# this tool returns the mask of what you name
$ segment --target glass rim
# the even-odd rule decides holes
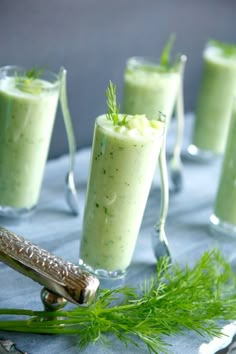
[[[107,132],[110,134],[114,133],[122,137],[123,138],[129,139],[130,137],[130,136],[122,134],[121,132],[115,131],[110,130],[108,127],[104,127],[99,121],[99,118],[104,117],[107,115],[105,114],[100,114],[102,115],[98,115],[95,119],[95,127],[96,125],[99,127],[106,132]],[[152,135],[148,136],[143,136],[141,135],[136,138],[140,140],[154,140],[157,138],[155,137],[160,137],[164,136],[166,127],[166,123],[165,121],[157,120],[158,121],[162,124],[163,124],[163,126],[159,131],[158,129],[157,134]],[[129,116],[131,117],[136,115],[128,115],[124,113],[119,113],[119,116]],[[143,115],[148,119],[144,113]]]
[[[214,40],[208,40],[205,44],[203,51],[203,56],[210,57],[222,58],[223,59],[232,62],[230,61],[236,62],[236,43],[235,45],[222,42],[216,43],[218,42],[214,42]],[[224,48],[224,44],[226,48],[227,46],[231,48],[231,52],[225,52],[228,50]],[[223,43],[221,47],[219,43]]]
[[[54,73],[54,72],[47,69],[46,68],[38,78],[47,81],[51,84],[50,87],[43,87],[43,91],[51,91],[57,88],[59,88],[60,80],[59,74]],[[3,77],[14,77],[14,73],[18,73],[24,76],[27,71],[27,70],[24,66],[12,65],[8,65],[4,66],[0,66],[0,80],[1,81]]]
[[[159,72],[162,73],[166,74],[173,73],[178,73],[179,71],[179,66],[181,65],[181,61],[182,55],[178,55],[176,61],[172,63],[171,64],[170,66],[165,68],[164,66],[160,65],[160,61],[159,58],[150,56],[132,56],[126,59],[126,66],[130,66],[133,69],[138,68],[144,65],[147,65],[154,68],[158,67],[163,69]]]

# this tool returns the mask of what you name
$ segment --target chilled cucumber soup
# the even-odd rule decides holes
[[[93,142],[92,155],[90,163],[90,172],[85,209],[81,244],[80,249],[80,264],[86,264],[94,270],[103,269],[107,271],[124,270],[129,266],[135,246],[151,184],[159,153],[163,135],[164,124],[155,120],[149,120],[144,116],[128,116],[126,126],[115,125],[103,115],[96,119]]]
[[[29,86],[29,90],[22,89],[17,84],[17,80],[13,77],[5,77],[0,80],[0,205],[9,207],[30,209],[37,203],[43,175],[44,167],[47,156],[58,100],[58,86],[55,91],[55,85],[45,80],[40,80],[34,81],[34,88]]]
[[[193,136],[193,143],[197,148],[217,154],[223,154],[225,148],[232,105],[233,97],[236,93],[236,46],[234,52],[234,53],[226,55],[220,47],[209,45],[204,52],[203,56],[204,64],[202,78],[196,110],[196,118]]]
[[[128,61],[124,76],[123,112],[129,114],[145,114],[150,119],[155,119],[160,111],[167,116],[167,123],[168,123],[172,114],[180,82],[180,76],[178,68],[173,68],[169,70],[165,70],[157,64],[154,64],[147,62],[145,66],[145,59],[137,58],[132,58]]]
[[[217,195],[215,205],[215,216],[223,222],[230,224],[234,226],[236,231],[236,104],[235,102],[233,113],[231,119],[230,127],[227,142],[222,168],[220,181]]]

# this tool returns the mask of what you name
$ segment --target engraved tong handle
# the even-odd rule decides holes
[[[96,296],[99,285],[99,281],[96,277],[89,273],[84,271],[79,267],[60,258],[35,245],[10,231],[4,228],[0,227],[0,260],[17,271],[37,282],[53,293],[58,295],[75,304],[88,304],[92,303]]]

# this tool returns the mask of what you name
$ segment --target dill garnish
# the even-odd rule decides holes
[[[27,71],[25,73],[20,75],[16,72],[15,75],[15,79],[16,87],[22,91],[33,94],[40,94],[42,91],[42,84],[39,80],[41,76],[45,70],[45,68],[39,68],[35,66]]]
[[[112,121],[114,125],[118,125],[121,126],[126,125],[127,121],[127,115],[123,115],[122,119],[119,118],[119,105],[117,104],[116,93],[116,85],[109,81],[109,85],[106,91],[106,95],[107,101],[108,111],[106,115],[107,119]]]
[[[171,34],[168,39],[167,43],[166,43],[165,47],[164,47],[160,57],[160,65],[164,67],[168,67],[171,66],[170,58],[170,54],[174,43],[175,41],[175,34]]]

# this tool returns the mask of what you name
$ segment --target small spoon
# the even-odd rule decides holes
[[[69,169],[66,178],[65,188],[66,198],[67,203],[71,210],[76,217],[79,213],[78,193],[75,186],[74,175],[74,165],[75,161],[76,143],[72,123],[72,121],[68,107],[66,87],[67,72],[65,68],[62,67],[60,70],[60,79],[61,83],[60,96],[60,100],[62,112],[66,130],[70,156],[70,160]]]
[[[155,255],[158,261],[161,257],[168,256],[171,260],[168,242],[165,231],[165,224],[168,210],[169,200],[169,193],[168,176],[166,158],[166,128],[165,131],[161,148],[159,158],[159,164],[161,183],[161,203],[160,214],[159,219],[157,223],[154,227],[153,234],[153,246]]]
[[[183,80],[185,65],[187,58],[184,54],[180,58],[180,84],[177,96],[175,108],[176,111],[177,125],[176,139],[172,157],[170,161],[170,170],[171,178],[174,188],[174,192],[178,192],[182,189],[183,183],[182,169],[181,154],[181,150],[183,138],[184,130],[184,111],[183,88]]]

